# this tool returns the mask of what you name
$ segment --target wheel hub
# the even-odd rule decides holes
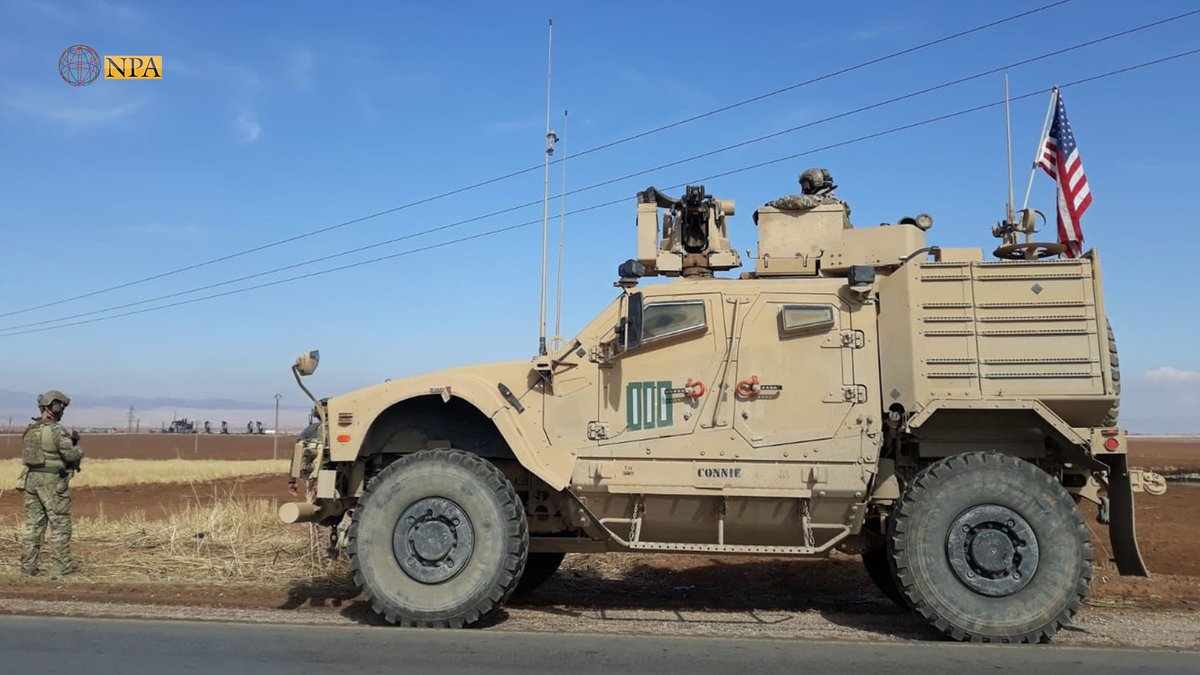
[[[952,524],[946,543],[947,555],[950,566],[960,581],[974,591],[987,596],[998,597],[1010,595],[1025,587],[1032,579],[1037,569],[1039,558],[1038,542],[1032,528],[1018,513],[1006,507],[989,504],[972,507],[961,514]]]
[[[470,559],[474,545],[473,525],[464,510],[452,501],[439,497],[428,497],[415,502],[406,509],[396,523],[393,535],[393,551],[397,561],[406,574],[416,581],[429,584],[441,583],[457,575]]]

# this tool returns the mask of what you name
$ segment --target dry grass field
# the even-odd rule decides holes
[[[264,459],[239,461],[229,460],[189,460],[175,459],[153,460],[119,459],[85,460],[83,470],[71,480],[71,488],[90,488],[156,484],[181,484],[204,483],[258,475],[281,475],[286,473],[289,464],[287,460]],[[0,485],[9,486],[14,485],[23,466],[19,459],[0,460]]]
[[[80,444],[89,459],[217,459],[230,460],[269,459],[277,446],[279,458],[289,458],[297,438],[293,435],[280,435],[277,442],[275,437],[262,435],[178,434],[84,434]],[[20,458],[21,454],[21,438],[19,434],[0,434],[0,459]]]

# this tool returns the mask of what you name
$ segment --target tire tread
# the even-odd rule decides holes
[[[1087,595],[1092,574],[1093,552],[1089,529],[1071,498],[1057,481],[1035,465],[1015,457],[995,452],[972,452],[942,459],[925,467],[905,489],[891,519],[888,536],[889,562],[900,590],[908,600],[914,610],[940,632],[957,641],[1034,643],[1048,641],[1062,628],[1068,625],[1083,605]],[[1046,487],[1072,516],[1075,536],[1081,543],[1085,565],[1070,600],[1048,624],[1038,630],[1015,636],[990,636],[970,631],[955,625],[936,611],[919,590],[907,565],[910,512],[919,506],[932,486],[945,480],[957,472],[975,466],[996,465],[1016,471]]]
[[[359,593],[368,600],[373,610],[391,624],[409,627],[460,628],[475,624],[497,610],[515,591],[528,551],[528,526],[520,500],[510,481],[491,463],[477,455],[454,449],[441,448],[421,451],[407,455],[387,466],[368,482],[354,512],[348,533],[347,546],[354,583]],[[474,605],[465,608],[454,616],[443,618],[430,618],[417,613],[407,613],[403,607],[393,604],[385,595],[378,593],[367,584],[356,546],[361,512],[369,507],[373,493],[392,476],[408,467],[421,462],[443,462],[463,467],[482,479],[497,497],[506,518],[506,537],[517,540],[518,544],[506,558],[500,585]]]

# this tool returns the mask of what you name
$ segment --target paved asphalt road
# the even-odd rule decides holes
[[[923,675],[1016,671],[1056,673],[1200,672],[1200,653],[1036,647],[1002,647],[933,643],[846,643],[488,632],[474,631],[437,631],[385,628],[286,627],[240,624],[0,616],[0,673],[199,673],[319,674],[383,672],[447,674],[470,673],[559,673],[573,675],[634,673],[700,675],[720,674],[833,673],[919,672]]]

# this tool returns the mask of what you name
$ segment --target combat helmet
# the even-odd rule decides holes
[[[802,194],[811,195],[822,195],[832,192],[836,187],[828,170],[821,168],[809,168],[800,174],[799,178]]]
[[[55,400],[63,403],[64,407],[70,405],[70,397],[58,390],[50,390],[38,396],[38,404],[39,408],[47,408],[51,406]]]

